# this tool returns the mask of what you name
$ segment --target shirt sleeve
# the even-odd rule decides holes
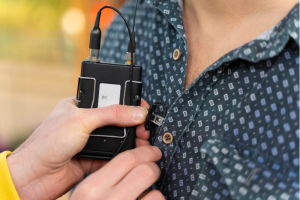
[[[9,154],[11,154],[11,152],[7,151],[0,153],[0,199],[3,200],[20,200],[20,199],[14,185],[12,180],[10,174],[7,164],[6,159]]]

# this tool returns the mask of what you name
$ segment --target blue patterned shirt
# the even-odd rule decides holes
[[[143,97],[149,104],[160,101],[166,104],[168,109],[167,114],[158,134],[154,139],[154,145],[161,149],[163,156],[157,163],[161,171],[161,178],[152,187],[161,191],[166,199],[177,199],[184,200],[191,199],[214,200],[226,199],[259,200],[282,200],[299,198],[299,38],[299,7],[298,3],[282,21],[252,41],[236,49],[232,50],[202,72],[188,88],[184,91],[184,84],[187,61],[187,41],[183,24],[181,8],[177,0],[147,0],[139,2],[136,20],[136,64],[143,66]],[[124,63],[129,38],[125,24],[120,17],[116,17],[106,34],[105,40],[102,46],[100,59],[107,62]],[[122,11],[132,26],[135,0],[131,0],[123,7]],[[166,132],[173,134],[173,140],[169,145],[163,141],[163,137]],[[178,48],[182,53],[178,61],[173,59],[173,51]],[[150,138],[154,137],[153,129]]]

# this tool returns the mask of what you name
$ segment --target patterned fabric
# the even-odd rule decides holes
[[[164,194],[166,199],[199,199],[208,200],[231,199],[282,200],[299,198],[299,59],[299,5],[296,5],[282,21],[252,41],[226,54],[213,64],[205,69],[188,88],[184,91],[184,83],[187,60],[187,42],[182,20],[181,9],[177,0],[146,0],[139,3],[136,20],[136,64],[143,66],[143,98],[149,103],[160,101],[166,104],[168,109],[167,115],[154,143],[163,153],[163,157],[157,163],[161,170],[161,179],[152,187],[159,190]],[[129,38],[122,18],[116,17],[108,31],[101,50],[100,59],[109,62],[124,63]],[[135,1],[131,0],[125,5],[122,11],[132,26]],[[163,142],[162,137],[165,132],[171,132],[174,138],[173,142],[168,145]],[[178,61],[173,60],[173,51],[178,48],[182,53]],[[154,129],[150,134],[154,137]]]

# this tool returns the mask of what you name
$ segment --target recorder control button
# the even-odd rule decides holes
[[[173,53],[173,59],[175,60],[179,60],[181,55],[181,51],[179,49],[175,49]]]
[[[173,135],[171,133],[167,132],[165,133],[164,133],[163,137],[163,141],[165,144],[169,144],[172,143],[173,139]]]
[[[85,91],[81,89],[79,92],[82,96],[85,92]]]

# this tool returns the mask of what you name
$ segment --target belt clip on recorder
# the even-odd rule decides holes
[[[95,24],[90,34],[89,55],[87,59],[82,62],[81,69],[81,76],[79,76],[76,99],[78,102],[78,108],[95,108],[108,106],[113,104],[117,104],[135,106],[140,106],[141,101],[142,81],[141,83],[142,67],[134,65],[135,39],[134,29],[135,17],[133,23],[133,31],[131,32],[129,25],[122,13],[115,8],[110,6],[104,6],[99,11],[96,17]],[[116,11],[123,19],[127,27],[130,38],[126,57],[127,63],[123,64],[104,63],[99,60],[99,56],[101,33],[99,26],[101,11],[107,8]],[[135,135],[136,127],[126,127],[106,126],[97,129],[92,132],[86,145],[82,151],[76,155],[79,157],[94,159],[101,159],[110,160],[119,153],[134,148],[135,146]],[[137,4],[138,0],[136,1],[135,14],[136,12]]]

